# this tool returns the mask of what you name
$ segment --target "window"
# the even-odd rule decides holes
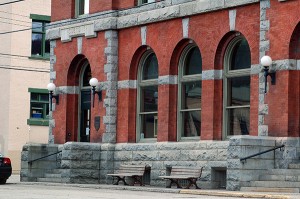
[[[154,51],[150,51],[145,53],[140,64],[139,68],[138,83],[138,105],[137,109],[138,111],[137,118],[138,116],[137,129],[138,133],[137,134],[137,140],[141,140],[151,138],[156,138],[157,134],[158,116],[157,118],[158,96],[158,61],[156,55],[152,52]]]
[[[201,81],[202,65],[202,60],[199,48],[194,45],[190,45],[185,48],[182,54],[180,61],[179,68],[179,82],[178,86],[179,92],[178,106],[179,110],[178,114],[178,139],[190,137],[199,137],[201,134],[201,101],[202,85]]]
[[[28,90],[30,93],[30,119],[27,120],[27,124],[30,125],[35,125],[48,126],[49,124],[49,97],[48,90],[46,89],[41,89],[29,88]]]
[[[250,111],[250,74],[251,60],[250,49],[248,43],[244,37],[240,36],[234,39],[229,45],[226,52],[225,56],[224,83],[224,117],[223,130],[225,138],[229,136],[238,135],[249,135]]]
[[[84,15],[89,14],[89,0],[76,0],[75,11],[76,17],[78,17]]]
[[[32,20],[32,34],[31,39],[32,43],[31,48],[31,57],[34,58],[45,58],[49,59],[50,51],[50,41],[48,40],[46,40],[46,26],[49,24],[50,20],[50,16],[36,15],[31,14],[30,17]]]
[[[155,0],[139,0],[138,3],[138,5],[141,5],[142,4],[155,2]]]

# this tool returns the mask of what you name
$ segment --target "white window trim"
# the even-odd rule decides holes
[[[89,7],[90,3],[89,0],[84,0],[84,14],[79,14],[79,1],[81,0],[75,0],[75,16],[76,18],[80,17],[84,17],[89,14]]]
[[[148,3],[152,3],[156,1],[154,0],[147,0],[147,2],[143,3],[143,0],[138,0],[138,5],[147,4]]]

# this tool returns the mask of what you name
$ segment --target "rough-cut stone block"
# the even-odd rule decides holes
[[[105,143],[116,143],[116,133],[104,133],[102,138],[102,142]]]

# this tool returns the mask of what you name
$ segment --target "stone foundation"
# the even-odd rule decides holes
[[[61,169],[61,174],[63,182],[72,183],[111,184],[113,179],[105,174],[112,173],[118,169],[121,164],[146,165],[149,169],[145,177],[151,186],[157,186],[164,187],[166,182],[157,176],[166,175],[170,172],[170,166],[180,166],[203,167],[203,173],[201,178],[198,182],[202,188],[221,188],[225,187],[229,190],[239,190],[241,186],[247,186],[253,180],[257,180],[260,174],[268,169],[277,168],[286,168],[289,163],[298,161],[299,142],[299,138],[278,138],[246,136],[236,136],[227,141],[176,142],[146,143],[100,144],[69,142],[63,145],[36,145],[28,144],[23,147],[21,181],[35,181],[39,177],[43,177],[44,173],[52,169]],[[239,160],[241,158],[270,149],[285,143],[286,147],[281,151],[278,149],[250,159],[243,163]],[[62,150],[61,155],[57,155],[33,162],[31,166],[28,161],[57,151]]]

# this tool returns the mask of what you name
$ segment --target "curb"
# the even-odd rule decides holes
[[[292,197],[288,196],[280,195],[275,195],[268,193],[253,193],[247,192],[249,193],[244,192],[240,192],[214,191],[196,190],[180,190],[179,194],[187,194],[198,195],[217,196],[228,197],[247,198],[258,198],[277,199],[289,199]]]

